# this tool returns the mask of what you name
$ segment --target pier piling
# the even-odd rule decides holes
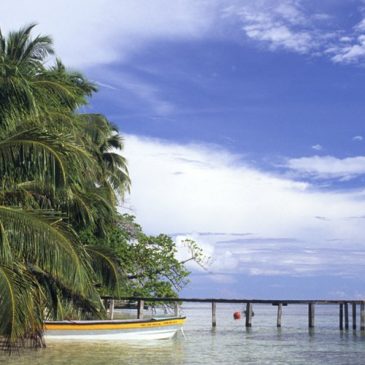
[[[215,328],[216,326],[216,302],[213,301],[211,304],[212,304],[212,327]]]
[[[109,300],[109,318],[112,319],[114,318],[114,311],[115,301],[116,300],[113,299]]]
[[[282,310],[283,304],[281,303],[279,303],[277,307],[278,307],[277,310],[277,328],[281,328],[282,322]]]
[[[349,316],[348,309],[348,305],[347,301],[344,305],[344,309],[345,321],[345,330],[348,330],[349,328]]]
[[[137,314],[137,318],[139,319],[143,319],[144,315],[144,300],[138,300]]]
[[[313,303],[309,303],[308,306],[308,324],[309,328],[314,328],[315,318],[315,305]]]
[[[248,302],[246,305],[245,318],[245,324],[246,328],[248,328],[252,327],[252,303]]]
[[[360,305],[360,327],[361,331],[365,331],[365,302],[362,302]]]
[[[180,306],[178,302],[175,302],[174,305],[174,313],[175,317],[181,316],[180,315]]]
[[[352,329],[355,330],[356,330],[357,325],[356,320],[356,303],[352,303]]]
[[[340,330],[343,330],[343,306],[345,305],[341,304],[339,306],[339,326]]]

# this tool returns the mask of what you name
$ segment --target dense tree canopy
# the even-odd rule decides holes
[[[135,217],[127,214],[118,216],[115,222],[109,226],[105,236],[101,238],[96,236],[90,229],[86,229],[80,232],[80,238],[83,243],[88,245],[95,246],[100,245],[112,251],[119,260],[123,276],[126,280],[121,281],[120,296],[149,297],[176,297],[178,292],[188,283],[189,272],[185,265],[189,261],[193,260],[201,265],[207,259],[203,254],[202,250],[198,247],[194,241],[186,240],[183,243],[186,249],[185,259],[181,260],[177,259],[177,247],[175,242],[168,235],[162,234],[155,236],[148,235],[143,232],[142,227],[135,222]]]
[[[116,128],[104,116],[97,114],[80,114],[79,109],[96,90],[95,86],[79,73],[68,70],[59,59],[51,66],[46,65],[47,57],[54,54],[51,37],[45,36],[31,36],[34,24],[5,36],[0,32],[0,335],[6,348],[22,345],[41,345],[44,318],[61,319],[73,313],[86,317],[102,317],[106,313],[99,294],[162,295],[174,295],[186,282],[188,273],[183,264],[175,259],[176,245],[168,236],[162,235],[156,237],[146,236],[131,216],[118,215],[116,207],[131,186],[125,158],[119,154],[123,147],[123,141]],[[190,259],[199,259],[200,251],[196,248]]]

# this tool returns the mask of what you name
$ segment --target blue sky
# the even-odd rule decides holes
[[[181,256],[187,252],[182,243],[185,238],[196,239],[210,258],[207,272],[193,265],[192,283],[181,294],[188,296],[283,298],[363,298],[365,294],[365,96],[365,0],[204,0],[54,1],[52,12],[43,0],[28,1],[5,1],[0,17],[2,28],[6,31],[34,21],[39,24],[37,31],[53,35],[57,52],[66,64],[83,72],[99,85],[99,90],[86,110],[103,113],[119,126],[125,138],[125,154],[128,159],[133,188],[122,209],[134,214],[150,234],[163,232],[173,235],[181,247]]]

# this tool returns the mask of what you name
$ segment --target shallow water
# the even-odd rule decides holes
[[[295,306],[283,307],[282,329],[276,329],[276,307],[267,306],[254,306],[253,328],[245,330],[243,320],[233,321],[232,312],[244,309],[237,305],[217,304],[217,328],[212,331],[210,305],[201,304],[183,306],[183,312],[188,318],[184,331],[186,339],[181,334],[173,340],[126,343],[119,344],[111,343],[49,343],[47,349],[35,351],[27,351],[18,356],[0,355],[0,363],[12,365],[71,365],[97,365],[101,364],[116,365],[133,364],[137,365],[172,364],[231,364],[286,364],[337,365],[342,364],[361,365],[365,364],[365,335],[358,330],[338,331],[338,308],[334,306],[316,306],[316,328],[312,330],[307,329],[307,306]]]

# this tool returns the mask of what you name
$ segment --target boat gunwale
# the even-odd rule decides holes
[[[71,325],[83,326],[98,325],[121,325],[125,324],[127,325],[131,324],[156,323],[160,322],[175,321],[177,320],[185,322],[186,318],[185,316],[181,317],[162,317],[154,318],[154,317],[147,319],[138,319],[116,320],[72,320],[50,321],[47,320],[43,322],[45,326],[50,325],[70,326]]]

